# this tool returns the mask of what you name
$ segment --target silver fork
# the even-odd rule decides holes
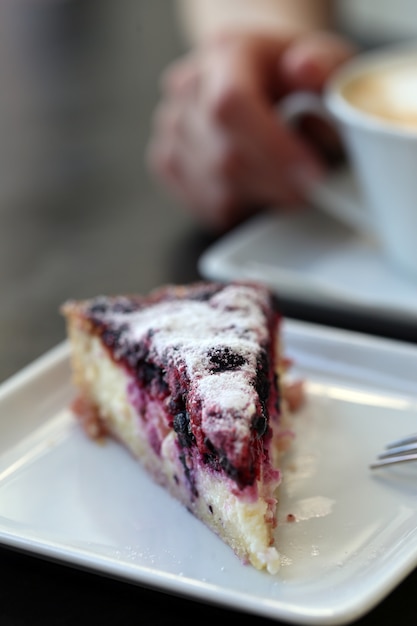
[[[369,465],[370,469],[376,469],[384,466],[404,463],[417,460],[417,433],[415,433],[387,444],[385,448],[385,451],[378,455],[376,460]]]

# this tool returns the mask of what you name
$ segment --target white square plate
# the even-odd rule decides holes
[[[417,284],[389,264],[375,240],[348,227],[324,211],[306,206],[300,210],[273,212],[256,216],[219,239],[200,256],[198,264],[201,275],[208,279],[225,281],[239,279],[255,279],[266,283],[280,295],[302,302],[383,319],[415,322],[417,315]]]
[[[417,429],[417,350],[409,345],[287,320],[284,324],[285,352],[297,362],[294,374],[306,380],[307,403],[293,421],[297,435],[292,453],[288,456],[280,497],[277,542],[282,554],[282,567],[275,577],[241,564],[229,548],[150,479],[132,457],[113,441],[100,446],[85,437],[67,407],[73,395],[70,377],[67,343],[61,345],[0,386],[0,543],[182,596],[298,624],[346,624],[366,613],[382,600],[417,565],[417,463],[372,472],[367,466],[388,441]],[[294,514],[296,522],[286,521],[289,514]]]

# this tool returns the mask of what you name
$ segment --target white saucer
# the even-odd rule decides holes
[[[417,320],[417,283],[402,274],[385,259],[376,241],[370,237],[346,226],[330,215],[327,206],[323,210],[307,207],[300,210],[273,212],[255,217],[220,239],[200,257],[198,266],[202,277],[218,280],[251,279],[261,280],[270,285],[281,297],[289,297],[300,302],[364,313],[391,319]]]

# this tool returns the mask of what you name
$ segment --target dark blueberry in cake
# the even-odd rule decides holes
[[[221,289],[220,285],[215,284],[207,285],[201,284],[196,287],[193,292],[187,295],[187,299],[204,302],[207,301]]]
[[[179,389],[178,393],[173,393],[170,398],[168,407],[171,414],[174,415],[181,412],[185,410],[186,403],[183,395]]]
[[[237,468],[233,465],[225,454],[219,454],[219,465],[232,480],[234,480],[239,487],[242,488],[249,485],[252,485],[255,479],[255,473],[253,467],[251,466],[243,468]]]
[[[252,422],[252,427],[258,436],[261,437],[266,433],[268,426],[268,422],[267,417],[264,414],[255,416]]]
[[[113,303],[112,308],[112,313],[117,313],[128,314],[138,310],[139,306],[139,302],[127,299],[119,299]]]
[[[266,351],[262,351],[259,356],[257,362],[257,375],[255,385],[257,391],[261,402],[265,402],[268,398],[269,394],[269,366],[268,359]]]
[[[281,409],[281,403],[280,388],[278,378],[278,374],[274,372],[274,381],[273,388],[276,392],[276,395],[274,403],[274,408],[278,414],[280,413]]]
[[[101,316],[109,311],[109,302],[108,298],[104,297],[99,297],[94,300],[92,305],[88,309],[89,314],[94,317],[97,316]]]
[[[109,326],[105,326],[101,333],[103,342],[107,346],[115,351],[119,347],[121,342],[121,338],[127,329],[127,325],[122,325],[116,328],[112,328],[109,324]]]
[[[189,384],[188,380],[180,376],[178,370],[173,371],[171,368],[171,374],[169,382],[170,396],[168,407],[170,414],[174,416],[179,413],[186,411],[186,403],[187,391]]]
[[[136,363],[136,374],[137,378],[143,386],[148,386],[152,381],[156,380],[160,382],[163,381],[163,371],[158,366],[153,363],[145,361]]]
[[[89,307],[87,313],[93,320],[97,321],[109,314],[129,314],[139,309],[141,304],[138,300],[130,299],[126,297],[121,297],[114,300],[106,296],[102,296],[95,299]]]
[[[255,477],[254,469],[252,465],[240,469],[234,466],[223,451],[216,449],[208,438],[206,438],[205,443],[206,451],[203,455],[204,462],[216,471],[223,470],[231,479],[235,481],[238,486],[242,487],[253,484]]]
[[[208,352],[207,356],[208,356],[210,363],[210,368],[213,373],[237,369],[246,363],[246,359],[241,355],[233,351],[228,346],[222,347],[214,348]]]
[[[127,342],[120,356],[125,359],[130,368],[136,371],[142,362],[147,358],[149,350],[147,346],[142,342]]]
[[[178,439],[181,446],[188,448],[195,444],[195,439],[193,434],[191,430],[189,416],[186,411],[178,412],[174,417],[173,426],[175,431],[178,435]]]

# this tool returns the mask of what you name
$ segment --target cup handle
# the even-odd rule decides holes
[[[309,202],[317,209],[322,210],[353,228],[370,234],[374,233],[369,213],[359,188],[358,182],[351,172],[351,168],[344,168],[339,171],[332,173],[323,181],[314,184],[308,191]],[[312,92],[296,92],[284,98],[276,109],[280,119],[290,126],[296,126],[299,120],[306,114],[314,114],[334,125],[335,121],[326,107],[322,97]]]

